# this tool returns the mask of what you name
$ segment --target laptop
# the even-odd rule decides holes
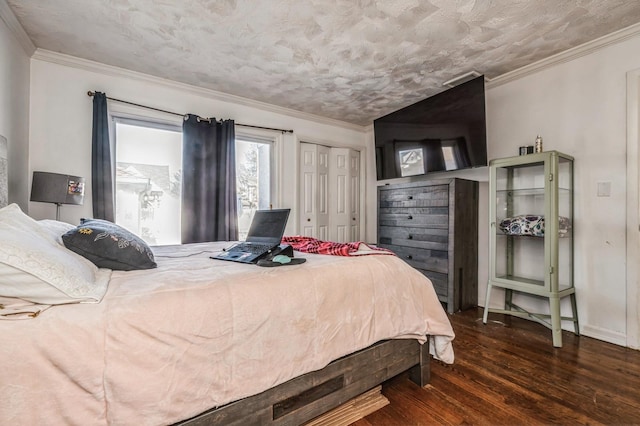
[[[270,254],[280,246],[290,211],[290,209],[273,209],[269,210],[256,210],[245,241],[236,244],[211,257],[213,259],[225,260],[246,263],[254,263]]]

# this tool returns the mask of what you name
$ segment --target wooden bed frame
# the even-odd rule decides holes
[[[379,385],[383,382],[409,369],[411,380],[422,387],[429,383],[430,377],[428,342],[422,345],[416,340],[398,339],[379,342],[369,347],[334,361],[323,369],[302,375],[261,393],[205,412],[193,418],[177,423],[186,426],[221,425],[299,425],[311,420],[341,405],[355,397]]]

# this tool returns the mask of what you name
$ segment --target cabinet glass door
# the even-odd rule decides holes
[[[573,199],[573,161],[559,155],[558,160],[558,227],[556,231],[558,238],[558,276],[559,290],[572,287],[574,282],[573,272],[574,268],[573,262],[574,256],[573,229],[574,212]]]
[[[579,328],[573,272],[574,247],[573,242],[573,157],[553,151],[508,158],[492,160],[490,164],[490,269],[483,320],[486,325],[489,312],[511,315],[536,321],[551,329],[554,347],[562,347],[562,320],[573,321],[575,334],[579,334]],[[543,310],[529,311],[512,298],[514,294],[521,296],[529,294],[549,299],[549,314]],[[493,287],[504,288],[504,309],[490,307],[491,294]],[[561,317],[560,301],[565,295],[570,297],[572,317]]]
[[[540,294],[571,287],[573,282],[573,254],[572,231],[573,214],[572,193],[573,186],[572,171],[573,163],[570,158],[552,152],[533,154],[496,161],[491,169],[492,194],[495,205],[492,213],[492,279],[510,288]]]

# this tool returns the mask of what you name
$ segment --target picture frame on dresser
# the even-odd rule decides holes
[[[447,179],[427,180],[378,186],[378,246],[389,249],[431,280],[440,301],[445,304],[447,312],[452,313],[478,305],[478,216],[479,182],[458,178]]]

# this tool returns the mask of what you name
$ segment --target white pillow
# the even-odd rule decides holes
[[[39,304],[52,305],[82,302],[96,302],[100,300],[101,296],[96,294],[93,298],[90,294],[83,297],[74,298],[50,284],[33,275],[0,262],[0,296],[16,298]]]
[[[64,246],[64,243],[62,239],[62,235],[71,230],[77,227],[68,223],[50,219],[45,219],[43,220],[39,220],[38,223],[46,233],[52,237],[58,244]]]
[[[23,213],[15,203],[0,209],[0,289],[0,296],[15,297],[37,303],[54,304],[78,302],[99,302],[105,294],[111,271],[104,269],[99,269],[89,261],[60,245],[50,231],[33,219]]]

